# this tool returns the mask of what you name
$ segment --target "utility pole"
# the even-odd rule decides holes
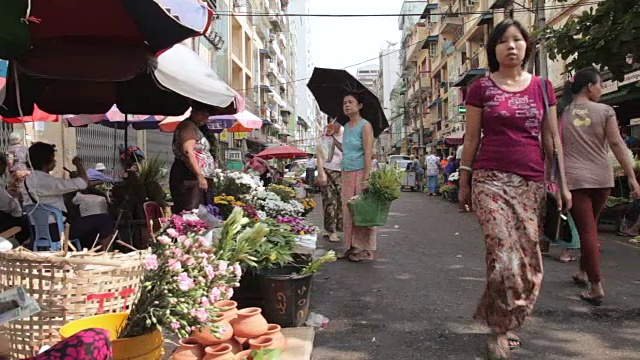
[[[423,114],[422,91],[422,73],[421,69],[418,73],[419,88],[418,89],[418,102],[419,120],[420,122],[419,127],[420,131],[419,136],[419,155],[424,155],[424,125]]]
[[[539,42],[538,57],[538,67],[537,72],[540,77],[547,79],[548,77],[548,73],[547,54],[545,46],[545,42],[543,38],[540,38],[538,44]],[[545,0],[534,0],[535,4],[534,8],[536,12],[535,16],[536,22],[536,29],[539,31],[545,28],[546,24],[545,5]]]

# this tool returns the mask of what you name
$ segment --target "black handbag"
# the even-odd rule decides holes
[[[558,210],[558,201],[554,193],[547,191],[546,196],[546,207],[545,216],[543,220],[543,232],[545,237],[554,242],[563,241],[570,243],[572,240],[571,226],[570,228],[567,217]],[[564,191],[558,159],[558,153],[555,144],[551,159],[550,180],[559,184],[560,192]],[[547,84],[545,80],[541,78],[540,83],[542,91],[544,104],[544,121],[549,122],[549,102],[547,90]],[[544,148],[541,140],[541,147],[544,152]]]

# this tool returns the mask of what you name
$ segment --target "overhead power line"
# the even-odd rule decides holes
[[[414,45],[422,44],[427,39],[422,39],[415,42],[408,44],[397,49],[392,50],[375,57],[347,66],[342,68],[342,70],[346,70],[375,60],[378,60],[379,58],[389,56],[393,54],[398,53],[403,50],[407,49]],[[271,84],[271,86],[279,86],[291,84],[311,79],[311,77],[302,78],[286,82],[274,84]],[[474,21],[480,18],[483,15],[479,15],[462,23],[462,27],[466,24]],[[253,88],[247,88],[243,89],[233,89],[239,91],[253,90]]]
[[[323,17],[348,17],[391,16],[421,16],[422,13],[418,14],[360,14],[356,15],[352,14],[337,15],[319,14],[280,14],[284,16]],[[345,70],[394,54],[418,44],[424,43],[425,39],[422,39],[406,45],[383,54],[342,68],[344,70]],[[475,14],[476,16],[462,23],[463,26],[480,18],[485,15],[491,13],[495,14],[495,10],[488,10],[490,11],[478,12],[457,12],[431,13],[431,15],[445,15],[450,16],[471,14]],[[591,5],[597,5],[600,1],[593,1],[580,4],[570,4],[551,6],[546,7],[546,9],[561,9],[586,6]],[[303,81],[309,80],[311,77],[307,77],[281,83],[271,84],[271,86],[279,86],[297,83]],[[522,7],[524,8],[512,10],[515,12],[529,12],[533,9]],[[236,15],[245,16],[256,15],[249,13],[232,13],[230,12],[226,15]],[[247,88],[243,89],[234,89],[237,91],[243,91],[252,90],[255,88]],[[274,14],[260,14],[266,16],[271,16]]]
[[[278,16],[289,17],[315,17],[338,18],[371,17],[411,17],[427,15],[427,13],[408,13],[400,14],[396,13],[374,14],[314,14],[292,13],[277,13]],[[276,13],[254,12],[244,12],[220,11],[215,13],[220,16],[229,16],[233,15],[238,16],[249,16],[265,17],[277,15]],[[430,12],[428,15],[441,16],[448,16],[485,15],[491,11],[458,11],[456,12]],[[561,4],[549,6],[546,7],[547,10],[560,9],[593,5],[597,5],[601,1],[592,1],[579,4]],[[512,10],[515,12],[529,12],[533,9],[526,7]]]

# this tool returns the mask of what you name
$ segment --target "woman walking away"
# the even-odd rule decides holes
[[[627,176],[632,199],[638,199],[640,195],[640,187],[635,176],[632,163],[628,155],[625,143],[618,130],[618,126],[614,109],[609,105],[597,103],[602,93],[602,80],[596,69],[586,69],[577,72],[567,85],[565,85],[568,107],[564,110],[562,119],[563,141],[565,148],[565,162],[568,187],[572,194],[573,206],[571,213],[580,237],[581,249],[580,269],[573,277],[574,283],[587,286],[587,278],[590,285],[590,290],[580,295],[582,299],[596,306],[600,305],[604,296],[600,268],[600,254],[598,246],[597,220],[606,203],[611,189],[614,185],[613,169],[608,157],[608,147],[611,149]]]
[[[343,142],[342,126],[336,121],[326,126],[324,136],[321,137],[317,147],[317,159],[318,177],[316,181],[322,190],[323,215],[324,223],[324,236],[327,236],[331,242],[339,242],[340,240],[338,233],[343,231],[343,218],[341,198],[342,186],[341,166],[342,158],[342,152],[334,145],[334,139],[339,143]]]
[[[490,75],[474,82],[469,88],[466,99],[467,123],[460,172],[459,198],[461,210],[473,203],[476,214],[483,231],[486,249],[487,285],[474,317],[485,322],[491,331],[488,343],[488,359],[506,359],[510,357],[510,350],[519,346],[521,342],[513,332],[519,328],[531,313],[539,293],[543,272],[538,229],[539,215],[545,196],[543,146],[545,154],[553,154],[554,147],[559,155],[561,178],[564,182],[561,146],[555,109],[556,99],[551,83],[524,71],[525,63],[531,52],[530,36],[518,21],[507,19],[498,24],[491,33],[486,46]],[[571,193],[564,191],[559,200],[559,207],[571,208]],[[549,112],[545,117],[545,90],[550,107]],[[470,182],[473,171],[473,188]]]
[[[376,248],[376,228],[355,226],[348,207],[348,201],[353,197],[362,193],[366,187],[366,183],[371,170],[373,146],[373,129],[370,123],[359,114],[364,105],[358,94],[348,94],[343,99],[343,112],[349,117],[349,121],[345,126],[342,145],[335,139],[334,144],[343,152],[342,167],[342,177],[343,181],[342,194],[342,203],[344,222],[344,242],[346,250],[342,257],[354,262],[367,261],[373,261]]]
[[[191,115],[179,124],[174,133],[172,145],[172,149],[175,159],[170,171],[169,187],[174,204],[172,210],[174,214],[196,209],[201,205],[205,205],[211,201],[210,182],[216,166],[215,161],[211,154],[209,142],[199,127],[207,123],[208,117],[216,111],[214,107],[193,101]]]

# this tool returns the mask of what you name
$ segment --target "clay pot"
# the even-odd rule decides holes
[[[261,309],[256,307],[240,309],[237,314],[238,317],[232,321],[235,336],[243,338],[254,338],[263,335],[268,329],[268,324],[264,317],[261,314]]]
[[[264,336],[269,336],[273,338],[273,348],[275,349],[286,350],[287,346],[287,341],[285,337],[281,331],[281,326],[276,324],[268,324],[268,328],[267,332],[265,332]]]
[[[261,336],[259,337],[254,339],[250,339],[249,341],[250,347],[251,350],[270,349],[274,349],[273,344],[274,346],[274,340],[272,337],[268,336]]]
[[[205,356],[203,360],[234,360],[235,355],[232,352],[232,346],[228,344],[217,344],[219,345],[210,346],[205,348]]]
[[[215,302],[214,305],[215,307],[221,309],[222,314],[225,314],[226,318],[230,321],[236,318],[237,318],[237,313],[238,311],[237,306],[237,302],[230,300],[220,300],[222,301]]]
[[[244,350],[245,350],[240,342],[239,342],[234,338],[232,338],[227,341],[223,343],[231,346],[232,348],[232,353],[235,354],[236,354]]]
[[[249,345],[248,340],[250,339],[238,337],[234,337],[235,340],[239,343],[243,350],[247,350],[249,347]]]
[[[249,357],[251,354],[252,350],[245,350],[235,355],[235,356],[234,360],[244,360],[249,359]]]
[[[191,336],[197,340],[201,344],[207,346],[223,343],[229,340],[233,337],[233,329],[224,313],[217,313],[215,319],[213,323],[221,327],[220,338],[215,336],[207,329],[196,330],[192,332]]]
[[[174,360],[202,360],[204,353],[204,348],[196,339],[192,338],[179,339],[179,345],[178,349],[174,352],[172,356]]]

